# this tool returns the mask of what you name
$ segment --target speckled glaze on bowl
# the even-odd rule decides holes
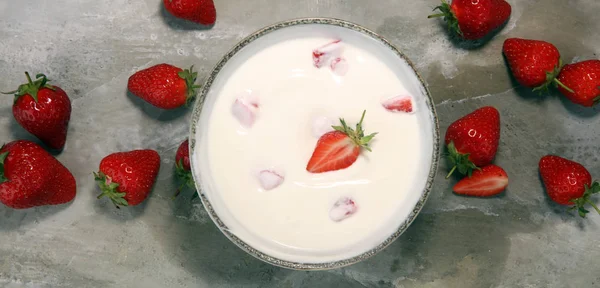
[[[383,250],[399,237],[409,226],[417,216],[427,200],[437,170],[439,159],[439,126],[434,103],[424,82],[409,59],[395,47],[379,35],[361,26],[342,20],[330,18],[303,18],[282,22],[263,28],[247,37],[240,42],[219,61],[204,83],[203,88],[195,103],[191,122],[189,142],[193,176],[196,181],[196,187],[202,202],[210,217],[222,232],[236,245],[251,255],[270,264],[294,270],[323,270],[339,268],[357,263],[369,258]],[[203,193],[202,184],[197,180],[201,178],[195,168],[193,157],[196,145],[197,127],[206,97],[209,92],[214,81],[228,61],[245,47],[257,39],[270,33],[287,27],[299,25],[308,25],[310,24],[331,25],[359,32],[379,42],[408,64],[419,81],[419,88],[422,95],[426,96],[426,104],[432,118],[433,127],[433,155],[426,184],[418,201],[404,222],[384,241],[377,246],[366,252],[354,257],[334,262],[320,263],[298,263],[279,259],[266,254],[250,246],[231,232],[217,214],[207,196]]]

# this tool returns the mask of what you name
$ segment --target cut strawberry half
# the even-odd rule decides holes
[[[399,112],[412,113],[413,111],[412,97],[410,96],[398,96],[391,98],[387,99],[382,102],[383,107],[389,111],[394,112]]]
[[[453,187],[453,191],[457,194],[469,196],[484,197],[494,196],[505,190],[509,183],[507,174],[501,167],[494,165],[489,165],[473,172],[472,176],[468,176],[461,180]]]
[[[328,132],[321,136],[318,141],[316,147],[306,168],[308,172],[315,173],[320,173],[344,169],[352,165],[357,160],[362,147],[370,152],[369,142],[375,137],[376,133],[365,136],[362,125],[366,111],[364,111],[360,121],[356,126],[356,130],[348,127],[344,119],[340,119],[341,126],[333,126],[335,131]]]

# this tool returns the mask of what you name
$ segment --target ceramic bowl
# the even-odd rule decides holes
[[[195,103],[191,124],[190,138],[190,150],[193,174],[200,197],[205,208],[214,222],[224,235],[239,247],[253,256],[270,264],[296,270],[322,270],[342,267],[362,261],[382,251],[402,234],[417,216],[427,200],[437,169],[439,157],[438,153],[439,129],[434,104],[424,82],[409,59],[394,46],[377,34],[356,24],[341,20],[328,18],[304,18],[277,23],[259,30],[241,41],[221,59],[208,77]],[[284,40],[303,36],[311,33],[324,34],[342,38],[352,38],[365,45],[363,48],[370,49],[373,55],[381,55],[383,62],[394,70],[397,75],[404,81],[415,98],[421,112],[419,120],[431,144],[431,150],[430,164],[424,166],[421,190],[411,194],[403,205],[402,217],[389,236],[366,252],[333,261],[316,263],[296,262],[275,257],[257,249],[232,233],[219,213],[219,201],[213,201],[217,192],[211,190],[211,185],[202,180],[211,175],[194,164],[202,153],[206,153],[202,139],[206,138],[206,129],[212,107],[224,82],[238,66],[258,52]]]

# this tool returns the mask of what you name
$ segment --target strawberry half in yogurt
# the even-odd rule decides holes
[[[357,160],[362,149],[370,151],[369,142],[375,137],[377,133],[366,135],[362,127],[366,111],[364,111],[360,120],[354,129],[348,126],[343,118],[340,118],[341,126],[333,126],[334,131],[328,132],[319,138],[314,151],[309,161],[306,170],[312,173],[321,173],[330,171],[334,171],[347,168]]]

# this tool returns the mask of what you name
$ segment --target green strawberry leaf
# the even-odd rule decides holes
[[[451,141],[447,146],[448,153],[447,157],[449,161],[453,166],[448,174],[447,173],[446,180],[456,171],[463,175],[466,175],[471,178],[473,170],[482,170],[469,160],[469,153],[461,153],[457,150],[453,141]]]
[[[178,76],[182,79],[186,81],[187,91],[187,95],[186,106],[190,106],[189,105],[197,95],[198,93],[197,89],[201,88],[201,85],[196,85],[195,83],[197,79],[198,73],[193,71],[193,64],[189,69],[183,70],[178,73]]]
[[[440,13],[427,16],[429,19],[434,18],[443,17],[444,21],[446,21],[448,29],[449,30],[462,37],[463,34],[459,26],[458,20],[456,16],[453,12],[450,5],[446,0],[442,0],[442,4],[434,8],[433,11],[439,10]]]
[[[597,205],[593,202],[591,200],[592,195],[600,193],[600,183],[594,182],[591,186],[585,185],[585,190],[584,194],[580,198],[576,198],[571,200],[574,204],[569,210],[577,209],[580,217],[584,218],[589,211],[585,209],[585,205],[588,204],[593,207],[596,212],[600,215],[600,210]]]
[[[336,131],[342,132],[347,135],[356,145],[361,147],[370,152],[372,151],[369,146],[369,144],[372,140],[378,133],[373,133],[366,136],[362,124],[367,110],[364,110],[360,120],[356,125],[356,130],[349,127],[344,119],[342,118],[339,119],[341,126],[331,126]]]
[[[110,177],[101,172],[94,172],[94,177],[102,193],[96,197],[100,199],[103,197],[108,197],[116,207],[116,208],[120,209],[120,206],[130,206],[125,198],[126,193],[118,191],[119,184],[112,181]]]
[[[5,152],[1,154],[0,155],[0,183],[3,183],[8,181],[4,173],[5,170],[4,163],[9,153],[10,152]]]
[[[20,97],[26,95],[30,95],[36,103],[38,100],[38,93],[40,89],[45,88],[55,90],[55,87],[48,84],[49,80],[47,79],[46,75],[40,73],[36,75],[36,79],[34,82],[31,78],[28,72],[25,73],[28,83],[20,85],[17,90],[9,92],[2,92],[2,94],[15,94],[14,102]]]
[[[195,183],[191,171],[185,169],[183,165],[183,161],[180,159],[179,161],[175,163],[176,175],[176,176],[179,180],[181,183],[174,195],[170,199],[175,200],[179,195],[186,187],[192,189],[194,189],[194,194],[197,194],[195,190]],[[193,195],[191,200],[195,199]]]

